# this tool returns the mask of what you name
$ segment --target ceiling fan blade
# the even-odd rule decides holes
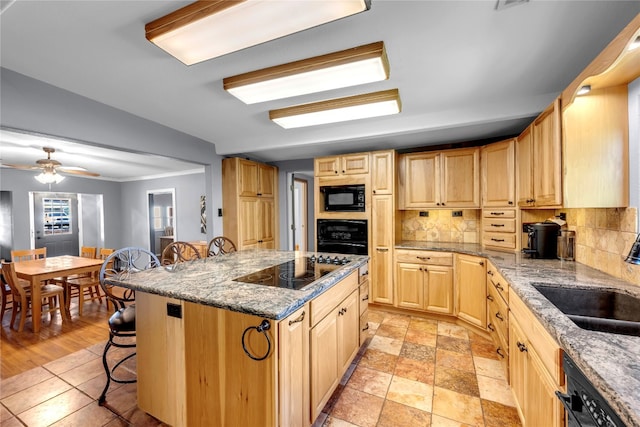
[[[23,165],[5,164],[3,162],[2,166],[5,166],[10,168],[28,170],[36,170],[41,169],[41,167],[32,165]]]
[[[81,168],[73,168],[59,167],[55,170],[62,173],[75,175],[90,176],[95,177],[100,176],[100,174],[84,170]]]

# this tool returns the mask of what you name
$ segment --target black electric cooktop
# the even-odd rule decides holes
[[[254,272],[250,274],[233,279],[233,281],[264,285],[295,290],[299,290],[310,284],[344,264],[350,262],[346,258],[342,258],[319,255],[320,256],[303,257]]]

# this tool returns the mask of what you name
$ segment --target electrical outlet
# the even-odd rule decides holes
[[[461,217],[463,216],[463,212],[461,211],[452,211],[452,217]]]
[[[222,217],[223,216],[222,213],[222,209],[220,208],[218,208],[218,217]]]
[[[420,217],[427,217],[429,216],[429,212],[427,211],[420,211],[419,214]]]

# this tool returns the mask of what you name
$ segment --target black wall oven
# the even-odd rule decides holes
[[[317,252],[339,253],[361,255],[368,255],[368,225],[367,220],[327,219],[317,219]]]

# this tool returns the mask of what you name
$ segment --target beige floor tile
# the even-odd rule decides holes
[[[503,363],[497,360],[477,356],[473,356],[474,363],[476,374],[501,380],[506,381],[506,376],[505,369]]]
[[[376,330],[376,335],[390,338],[395,339],[400,339],[400,340],[404,339],[407,332],[407,328],[402,326],[397,326],[390,324],[383,324]]]
[[[411,321],[411,316],[399,314],[391,314],[387,313],[382,323],[384,326],[384,324],[408,328]]]
[[[97,376],[89,380],[75,387],[80,390],[94,399],[98,399],[103,390],[106,383],[106,375],[101,376]],[[122,384],[111,382],[109,390],[113,391],[124,385]]]
[[[337,418],[341,420],[346,421],[361,427],[374,427],[377,422],[383,405],[384,399],[347,387],[345,387],[334,407],[330,414],[330,418]]]
[[[0,424],[8,419],[13,417],[13,415],[5,406],[0,404]]]
[[[365,367],[358,367],[353,374],[346,385],[346,386],[377,396],[384,398],[391,382],[392,376],[393,375]]]
[[[19,414],[71,389],[73,387],[57,377],[53,377],[10,396],[2,400],[2,404],[8,408],[13,414]]]
[[[43,367],[56,375],[59,375],[93,360],[97,360],[100,356],[86,349],[84,349],[46,364]]]
[[[363,366],[378,370],[384,372],[393,373],[399,356],[394,355],[375,349],[369,348],[363,355],[359,363],[359,366]]]
[[[470,341],[467,339],[456,338],[451,336],[442,335],[438,335],[437,342],[437,347],[440,349],[451,351],[459,353],[470,353]]]
[[[387,395],[387,399],[399,403],[431,413],[432,405],[433,388],[431,385],[406,379],[398,376],[394,376],[391,382]]]
[[[452,420],[436,414],[432,414],[431,427],[469,427],[469,425],[458,421]]]
[[[499,403],[483,399],[481,399],[484,415],[486,425],[492,427],[520,427],[521,425],[520,419],[516,407],[506,406]]]
[[[404,338],[405,342],[410,342],[418,344],[430,346],[435,347],[437,343],[437,338],[438,336],[436,332],[431,332],[413,329],[409,328]]]
[[[438,387],[434,387],[433,408],[433,413],[456,421],[475,426],[484,426],[483,413],[480,398],[466,395]]]
[[[478,375],[478,384],[480,392],[480,398],[500,403],[507,406],[515,406],[515,403],[512,392],[506,381]]]
[[[92,402],[92,399],[76,389],[72,389],[49,400],[18,415],[18,416],[27,426],[32,427],[48,426],[60,420]]]
[[[439,321],[438,324],[438,332],[437,330],[438,335],[443,335],[458,338],[465,339],[469,339],[468,331],[464,327],[456,325],[452,323]]]
[[[102,426],[108,423],[117,417],[114,413],[105,408],[100,406],[94,401],[75,412],[55,423],[50,427],[64,427],[87,426],[91,425],[98,426]]]
[[[427,412],[398,403],[388,400],[384,404],[377,426],[378,427],[428,427],[431,423],[431,414]]]
[[[438,367],[445,367],[457,369],[471,372],[475,372],[473,360],[471,354],[465,354],[453,352],[447,350],[437,349],[436,352],[436,371]]]
[[[473,372],[464,371],[450,368],[439,367],[436,371],[434,385],[443,388],[467,395],[478,397],[480,396],[479,391],[477,377]]]
[[[401,349],[400,356],[405,358],[409,358],[421,361],[428,362],[434,362],[436,354],[436,347],[426,346],[409,342],[404,342]]]
[[[434,320],[418,318],[416,317],[412,317],[409,325],[408,330],[413,331],[419,331],[426,332],[434,334],[437,334],[438,328],[438,322]]]
[[[3,421],[2,422],[2,426],[5,427],[24,427],[24,424],[21,422],[15,417],[12,417],[8,419]]]
[[[417,381],[432,385],[434,382],[435,362],[421,361],[409,358],[399,357],[395,366],[394,375],[402,377],[410,380]]]
[[[369,350],[378,350],[390,354],[397,356],[399,355],[404,341],[396,339],[391,338],[383,337],[376,335],[372,339],[369,345]]]
[[[58,376],[64,380],[75,386],[86,382],[96,377],[101,376],[106,378],[105,372],[101,358],[97,358],[67,371]]]
[[[53,374],[41,367],[38,367],[1,381],[0,382],[0,399],[11,395],[53,377]]]

